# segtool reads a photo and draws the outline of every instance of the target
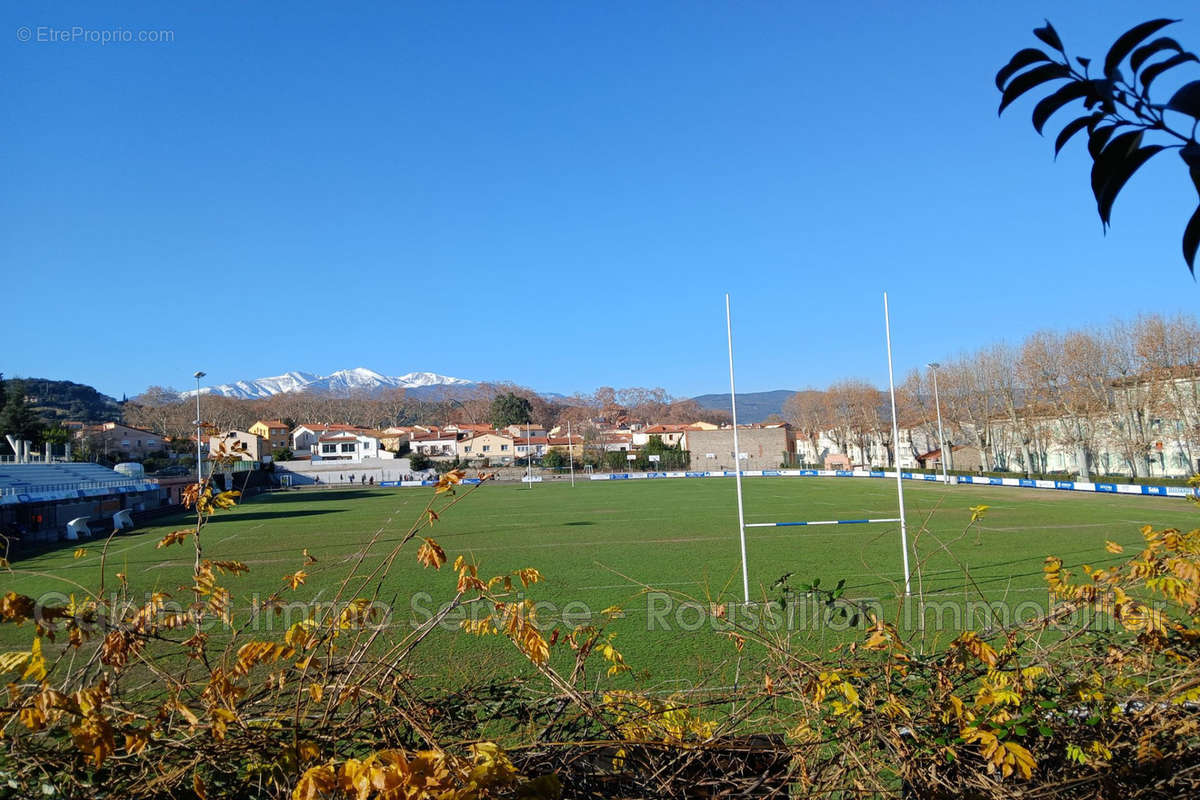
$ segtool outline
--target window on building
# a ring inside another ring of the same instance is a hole
[[[490,450],[490,445],[483,445],[482,447],[482,451],[485,452],[489,452]],[[469,449],[468,447],[468,451],[469,453]]]
[[[500,448],[502,452],[508,450],[508,445],[501,445],[501,448]]]
[[[341,446],[341,452],[346,453],[353,453],[355,450],[355,443],[343,443]]]
[[[322,444],[321,447],[321,453],[336,453],[336,445],[332,444]]]

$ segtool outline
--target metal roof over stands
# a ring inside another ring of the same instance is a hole
[[[158,487],[155,482],[142,478],[130,478],[98,464],[82,462],[57,462],[53,463],[28,463],[22,464],[0,463],[0,505],[90,497],[152,490]]]

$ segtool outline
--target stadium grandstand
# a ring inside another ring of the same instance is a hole
[[[14,554],[32,545],[42,545],[88,535],[106,535],[129,519],[132,513],[157,508],[163,504],[163,494],[159,484],[138,474],[125,474],[97,464],[76,462],[22,463],[0,463],[0,533],[6,538],[9,552]],[[6,549],[0,540],[0,550]]]

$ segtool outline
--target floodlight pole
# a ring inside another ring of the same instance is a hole
[[[938,424],[940,464],[942,473],[943,483],[949,484],[947,472],[947,455],[941,415],[940,410],[940,402],[938,390],[937,375],[937,370],[941,365],[936,362],[930,362],[928,366],[932,372],[935,397],[935,405]]]
[[[201,378],[205,377],[206,373],[202,371],[198,371],[193,374],[196,382],[196,451],[198,485],[197,489],[198,493],[203,483],[203,471],[201,453],[201,428],[200,391],[200,382]]]
[[[733,432],[735,479],[737,498],[739,533],[741,553],[744,596],[744,603],[749,605],[750,599],[742,491],[740,461],[740,446],[738,436],[734,371],[731,325],[730,302],[729,293],[725,297],[731,395],[731,407]]]
[[[895,459],[895,469],[897,485],[903,561],[904,583],[904,593],[907,597],[911,592],[911,586],[903,489],[903,481],[898,456],[899,441],[892,357],[890,330],[890,322],[887,295],[884,291],[883,299],[885,318],[885,334],[888,364],[890,401],[891,405],[894,452],[898,455]]]

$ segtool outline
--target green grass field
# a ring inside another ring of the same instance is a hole
[[[613,604],[624,607],[626,616],[611,623],[617,644],[636,673],[616,680],[661,689],[729,678],[736,669],[737,650],[683,595],[708,603],[741,600],[741,576],[733,480],[684,480],[558,483],[535,486],[485,485],[443,516],[431,531],[453,561],[458,554],[479,562],[481,578],[532,565],[546,580],[530,588],[542,625],[572,627]],[[1140,526],[1195,528],[1195,507],[1180,499],[905,483],[915,586],[944,616],[931,635],[950,637],[961,627],[982,625],[955,612],[981,596],[1029,611],[1046,603],[1040,569],[1045,555],[1057,554],[1069,565],[1114,563],[1104,541],[1137,545]],[[239,608],[278,589],[283,575],[306,568],[308,583],[286,596],[297,601],[329,600],[372,535],[383,533],[364,561],[372,566],[401,539],[425,504],[433,489],[349,489],[287,492],[260,497],[213,517],[204,534],[205,558],[243,560],[252,572],[221,581],[233,591]],[[793,583],[820,577],[824,587],[846,580],[846,597],[877,604],[889,615],[897,615],[901,575],[898,524],[803,528],[757,528],[748,530],[751,594],[758,600],[779,595],[769,587],[783,573],[794,573]],[[763,478],[744,482],[747,522],[895,516],[895,482],[869,479]],[[122,571],[137,595],[158,589],[188,600],[192,544],[155,549],[161,536],[188,523],[182,517],[113,539],[108,553],[107,582],[111,588]],[[414,669],[443,685],[523,672],[529,667],[505,640],[438,630],[419,648]],[[79,559],[69,547],[13,563],[14,573],[3,576],[3,589],[37,597],[53,592],[79,596],[98,585],[101,542],[92,541]],[[455,576],[448,565],[437,572],[417,564],[414,541],[385,578],[381,599],[394,609],[391,623],[407,631],[454,595]],[[798,646],[822,649],[855,634],[821,622],[809,608],[794,604],[788,625]],[[29,628],[1,627],[0,645],[27,644]],[[991,506],[982,521],[968,530],[971,505]],[[319,561],[304,568],[304,547]]]

